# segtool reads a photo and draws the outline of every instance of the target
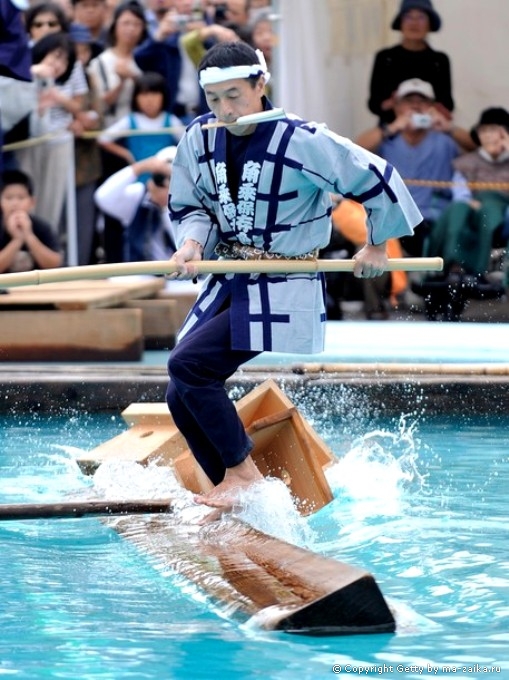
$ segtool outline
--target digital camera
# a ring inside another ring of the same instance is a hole
[[[420,113],[414,112],[411,116],[411,120],[412,126],[416,129],[429,129],[432,125],[432,119],[431,115],[424,113]]]
[[[167,175],[163,173],[162,173],[157,172],[152,174],[152,181],[154,182],[155,186],[162,188],[167,186],[168,182],[169,179]]]

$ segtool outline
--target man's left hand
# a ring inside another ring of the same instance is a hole
[[[388,258],[386,252],[386,242],[378,245],[365,245],[352,257],[355,262],[353,273],[356,278],[374,278],[382,275],[387,270]]]

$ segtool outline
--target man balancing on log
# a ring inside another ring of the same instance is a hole
[[[331,235],[331,194],[339,194],[362,203],[367,211],[367,244],[355,255],[354,276],[367,279],[381,275],[387,266],[386,239],[410,235],[423,219],[398,173],[388,163],[321,125],[283,114],[270,121],[272,106],[263,93],[270,76],[262,55],[243,42],[219,43],[208,50],[199,66],[199,79],[211,112],[193,120],[182,139],[174,161],[169,205],[178,248],[172,258],[177,270],[170,278],[191,279],[197,276],[192,262],[217,256],[222,258],[312,260],[329,242]],[[243,364],[265,350],[286,353],[317,353],[323,351],[326,316],[323,273],[288,274],[241,274],[210,275],[183,325],[169,359],[167,402],[172,415],[195,457],[215,486],[209,493],[194,497],[196,502],[219,509],[213,516],[232,509],[241,491],[262,478],[251,457],[252,444],[225,389],[225,382]]]

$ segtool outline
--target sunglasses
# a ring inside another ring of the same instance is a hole
[[[37,21],[33,22],[32,27],[35,28],[41,28],[45,26],[52,28],[54,28],[60,26],[60,22],[53,20],[54,21],[49,20],[51,21]]]

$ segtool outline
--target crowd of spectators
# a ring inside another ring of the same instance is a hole
[[[491,107],[480,113],[479,121],[469,130],[459,127],[455,121],[450,58],[447,54],[435,50],[429,45],[428,35],[441,29],[441,19],[430,0],[403,0],[390,28],[401,33],[400,42],[375,54],[370,78],[368,108],[379,118],[375,126],[361,133],[355,142],[388,160],[403,176],[424,219],[412,237],[401,239],[402,252],[410,256],[438,256],[444,258],[444,272],[434,275],[420,276],[410,281],[412,291],[423,298],[425,314],[429,320],[458,321],[470,298],[489,299],[503,296],[509,283],[491,270],[491,252],[497,248],[505,249],[509,235],[509,214],[508,153],[509,113],[502,107]],[[374,307],[372,301],[366,311],[373,318],[386,318],[394,300],[388,285]]]
[[[67,177],[74,172],[78,264],[160,258],[171,255],[173,246],[165,206],[171,182],[171,158],[188,122],[208,110],[197,77],[197,65],[210,46],[219,41],[244,40],[261,50],[270,68],[276,39],[270,0],[55,0],[0,0],[2,37],[0,47],[1,166],[10,187],[17,176],[21,193],[30,195],[30,212],[49,250],[65,253]],[[393,253],[412,256],[440,255],[447,264],[443,275],[412,281],[412,290],[423,297],[428,319],[458,320],[469,296],[492,297],[503,294],[505,285],[492,285],[489,276],[491,249],[505,246],[509,235],[508,218],[509,190],[509,113],[498,105],[485,110],[470,131],[455,124],[450,60],[447,54],[432,49],[427,34],[441,30],[441,19],[430,0],[403,0],[390,27],[400,32],[401,41],[374,54],[366,105],[377,118],[376,126],[359,134],[356,143],[387,159],[407,181],[424,220],[412,237],[392,245]],[[341,318],[341,301],[350,294],[364,298],[367,318],[386,318],[391,308],[403,304],[411,282],[392,275],[351,294],[344,277],[328,277],[330,318]],[[361,206],[352,207],[341,197],[334,197],[333,237],[326,256],[339,253],[350,257],[363,237],[367,217]],[[20,256],[10,259],[2,254],[10,239],[27,248],[14,233],[3,210],[0,228],[0,272],[20,268]],[[29,260],[40,267],[54,258]]]
[[[106,0],[53,0],[49,1],[1,0],[2,52],[6,57],[0,70],[0,93],[3,171],[15,169],[28,175],[33,192],[32,213],[49,225],[64,252],[66,248],[65,204],[69,189],[68,175],[74,172],[78,264],[92,264],[98,261],[114,262],[137,258],[152,251],[130,247],[124,214],[119,220],[115,210],[105,210],[101,196],[121,169],[137,167],[136,162],[149,159],[145,173],[136,178],[143,189],[139,205],[168,188],[166,180],[154,180],[149,169],[157,166],[158,151],[176,146],[188,122],[208,109],[197,77],[197,64],[207,49],[217,41],[246,40],[263,51],[269,61],[275,37],[270,18],[270,0],[145,0],[122,0],[114,4]],[[171,239],[166,238],[166,220],[161,218],[161,232],[158,236],[160,258],[171,254]],[[16,94],[24,94],[23,110]],[[166,163],[165,174],[171,174],[171,164]]]

